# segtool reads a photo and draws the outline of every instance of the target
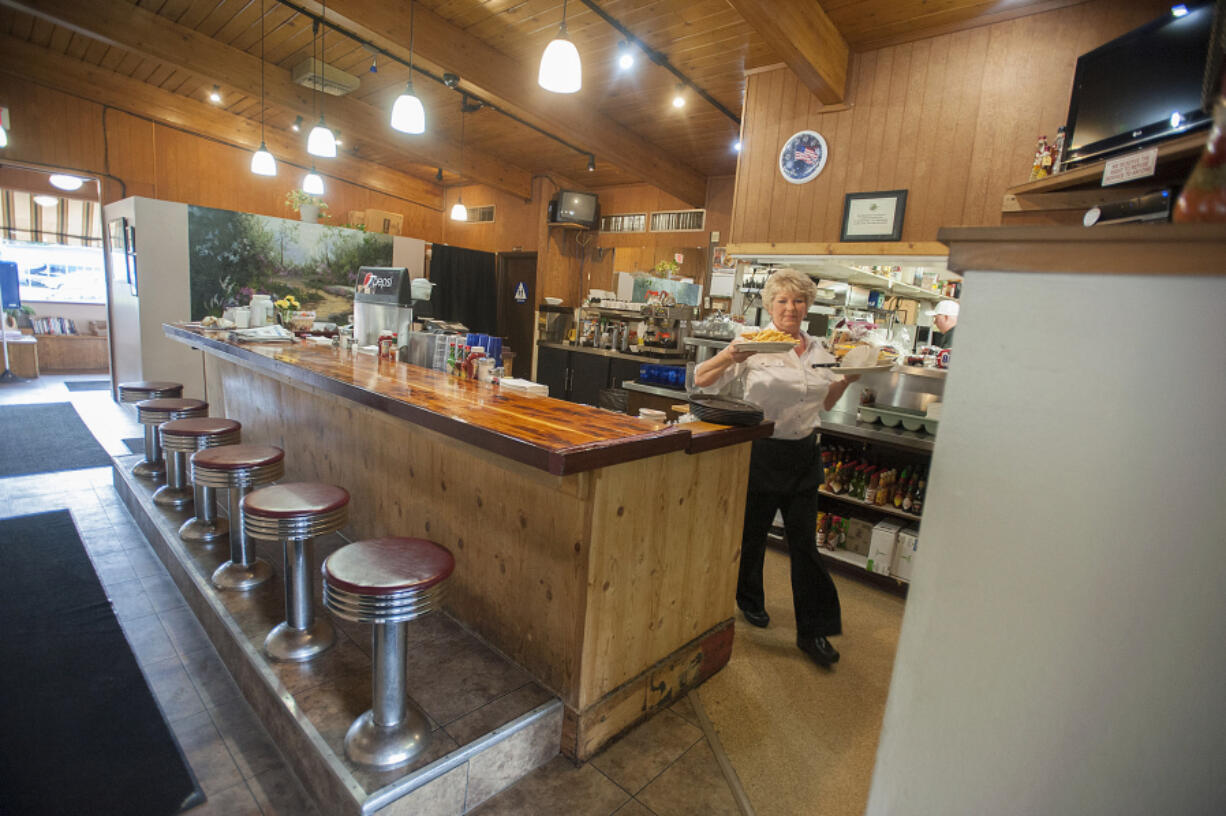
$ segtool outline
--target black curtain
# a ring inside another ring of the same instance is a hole
[[[497,329],[496,255],[490,253],[435,243],[433,246],[428,278],[437,285],[432,293],[431,302],[435,318],[464,324],[473,333],[495,334]]]

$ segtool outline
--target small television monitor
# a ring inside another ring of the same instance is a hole
[[[599,221],[599,212],[598,199],[595,194],[574,191],[560,190],[550,204],[550,221],[556,223],[569,223],[581,225],[593,229]]]
[[[1214,3],[1189,3],[1176,6],[1159,18],[1085,54],[1077,60],[1066,130],[1065,169],[1144,146],[1209,124],[1212,115],[1203,99],[1202,88],[1210,48]]]

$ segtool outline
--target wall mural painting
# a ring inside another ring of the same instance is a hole
[[[270,294],[275,302],[291,294],[305,310],[314,310],[318,320],[342,324],[350,322],[356,272],[362,266],[392,266],[393,236],[352,229],[202,207],[188,206],[188,230],[192,321],[209,315],[220,316],[228,306],[247,306],[254,294]]]

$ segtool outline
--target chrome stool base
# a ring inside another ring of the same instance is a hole
[[[152,498],[153,502],[160,507],[177,510],[182,510],[194,504],[194,490],[190,487],[172,487],[168,485],[162,485],[154,494]]]
[[[415,706],[407,705],[403,720],[394,726],[381,726],[375,723],[373,711],[368,710],[356,719],[349,728],[344,741],[346,755],[356,763],[384,770],[396,768],[409,763],[419,756],[428,746],[430,741],[430,729],[428,719]]]
[[[178,533],[181,539],[188,544],[205,545],[210,545],[228,537],[229,531],[229,524],[226,519],[219,517],[210,521],[206,521],[197,516],[185,522],[179,529]]]
[[[263,584],[274,574],[270,563],[262,559],[256,558],[252,563],[244,564],[228,561],[218,567],[212,575],[211,579],[213,584],[217,589],[229,591],[247,591]]]
[[[132,470],[133,475],[140,478],[156,482],[164,481],[166,477],[166,468],[164,460],[157,461],[143,461],[134,466]]]
[[[335,634],[329,620],[317,619],[307,629],[297,629],[282,621],[270,631],[264,642],[264,651],[270,659],[281,662],[300,662],[308,660],[325,651],[334,644]]]

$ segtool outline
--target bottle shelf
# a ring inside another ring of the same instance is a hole
[[[818,493],[822,496],[896,517],[919,522],[922,516],[896,508],[891,505],[878,505],[843,494],[832,493],[820,487]]]

